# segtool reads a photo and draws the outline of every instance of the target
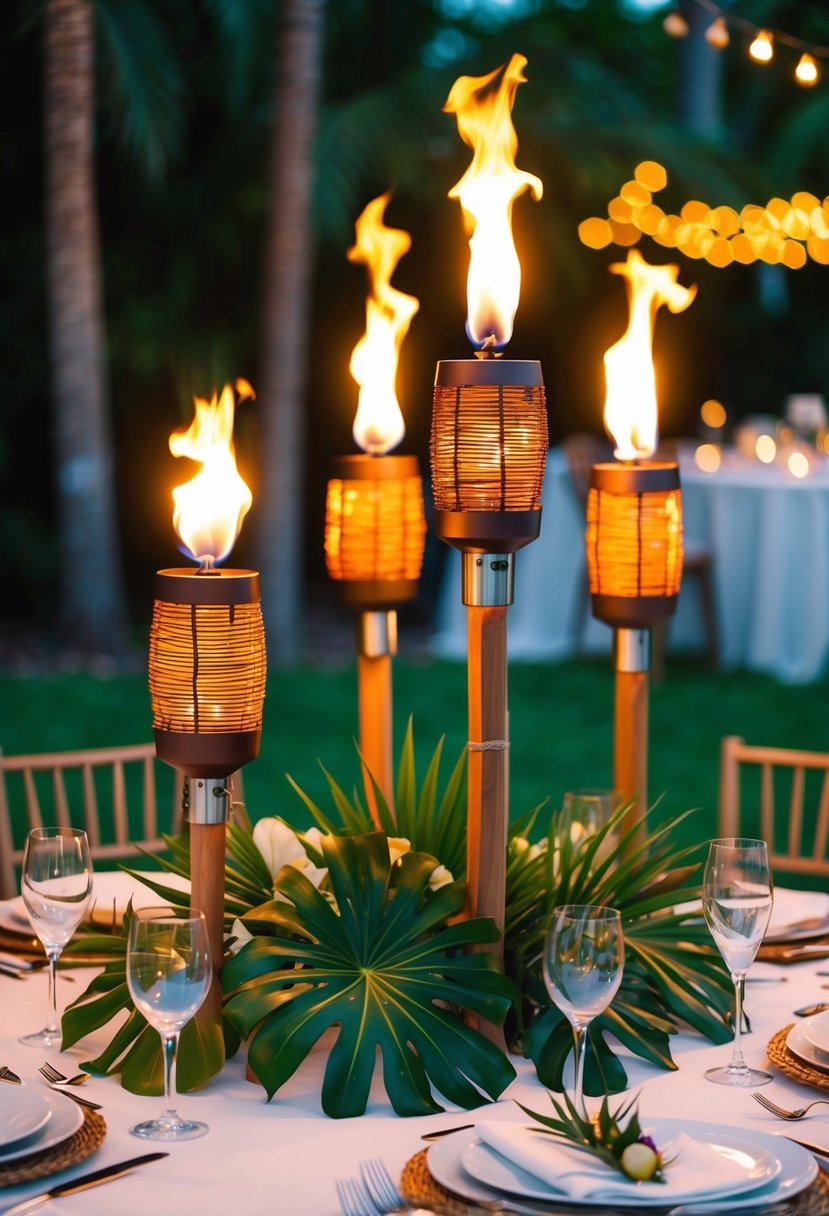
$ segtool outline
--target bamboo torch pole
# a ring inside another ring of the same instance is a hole
[[[359,618],[358,655],[358,686],[360,750],[364,765],[364,782],[369,809],[375,825],[380,827],[374,788],[368,772],[373,776],[390,809],[394,809],[392,738],[393,703],[392,688],[392,658],[396,651],[396,611],[364,611]]]
[[[641,820],[631,847],[641,845],[647,837],[646,826],[648,771],[649,663],[650,630],[619,628],[614,631],[615,696],[614,731],[614,788],[620,792],[625,800],[634,799],[630,814],[631,820]]]
[[[191,911],[201,911],[205,916],[214,975],[207,997],[196,1015],[196,1020],[203,1033],[213,1026],[221,1031],[222,1011],[222,996],[218,973],[223,961],[224,925],[224,889],[226,828],[229,806],[229,781],[224,778],[204,778],[190,777],[189,782],[189,808],[191,868]]]

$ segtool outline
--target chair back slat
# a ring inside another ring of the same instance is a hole
[[[819,860],[826,855],[829,841],[829,771],[828,769],[822,783],[819,803],[813,856],[815,860]]]
[[[123,762],[119,759],[113,762],[112,783],[112,794],[113,816],[116,843],[123,845],[129,841],[129,827],[126,788]]]
[[[25,832],[31,827],[43,827],[45,822],[65,826],[83,826],[88,833],[92,858],[140,860],[136,845],[155,853],[166,850],[159,832],[157,779],[169,790],[169,816],[162,820],[164,829],[175,835],[182,832],[181,775],[156,759],[154,743],[59,753],[7,756],[0,751],[0,898],[10,898],[18,893]],[[134,799],[135,813],[130,823],[130,805]]]
[[[34,828],[43,826],[38,795],[33,773],[30,767],[26,767],[22,770],[29,827]]]
[[[722,739],[718,829],[721,835],[733,837],[753,834],[752,830],[741,829],[743,806],[750,807],[749,800],[741,788],[744,771],[753,769],[756,773],[754,789],[759,789],[759,835],[768,843],[770,860],[774,868],[800,874],[829,876],[829,753],[811,752],[796,749],[753,746],[735,735]],[[787,798],[780,801],[780,815],[786,817],[786,823],[777,823],[776,798],[786,788]],[[821,788],[815,798],[818,780]]]
[[[802,836],[805,784],[805,771],[802,765],[797,765],[793,771],[789,806],[788,841],[788,857],[797,858],[802,853]]]
[[[52,770],[53,799],[55,810],[55,821],[59,827],[70,827],[71,823],[68,798],[63,773],[59,767],[55,766]]]
[[[83,775],[83,795],[84,825],[89,841],[89,849],[96,849],[101,842],[101,833],[98,821],[98,800],[95,790],[95,775],[91,764],[83,764],[81,771]]]

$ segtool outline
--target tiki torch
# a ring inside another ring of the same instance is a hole
[[[193,478],[174,490],[174,525],[185,552],[198,563],[197,567],[158,571],[149,651],[149,678],[157,756],[185,775],[185,808],[190,825],[191,908],[205,914],[215,970],[221,966],[223,950],[225,839],[233,773],[258,755],[265,687],[266,660],[258,573],[248,570],[216,568],[232,549],[252,495],[237,471],[233,446],[234,393],[228,384],[218,399],[195,399],[195,415],[189,429],[171,434],[170,449],[203,465]],[[221,992],[215,979],[200,1018],[204,1027],[221,1025]],[[240,398],[254,395],[245,381],[236,381]]]
[[[470,238],[467,330],[476,358],[438,362],[431,431],[431,463],[437,535],[462,553],[462,597],[468,616],[468,711],[469,727],[467,867],[470,912],[493,917],[503,930],[505,907],[505,866],[508,820],[507,607],[513,601],[515,552],[539,536],[543,479],[548,442],[545,396],[539,363],[499,357],[511,334],[520,292],[520,266],[512,236],[511,215],[514,199],[527,188],[540,199],[542,182],[515,167],[517,140],[511,115],[517,85],[524,81],[525,57],[515,54],[508,64],[481,78],[460,77],[452,88],[444,110],[455,113],[461,138],[474,150],[470,167],[449,195],[460,200]]]
[[[677,314],[690,306],[697,290],[677,283],[678,266],[651,266],[633,249],[624,263],[612,265],[609,270],[624,277],[628,295],[629,321],[626,333],[605,355],[606,382],[605,425],[615,442],[616,461],[593,466],[587,505],[586,551],[593,614],[614,628],[615,701],[614,724],[614,786],[627,799],[633,799],[631,817],[643,819],[636,840],[646,836],[647,789],[650,628],[675,612],[682,572],[682,506],[678,464],[648,460],[657,447],[657,397],[652,355],[653,323],[660,304]]]
[[[364,766],[367,801],[376,824],[380,826],[372,777],[389,807],[393,807],[392,716],[392,660],[397,644],[397,607],[416,596],[422,564],[426,530],[421,479],[416,456],[387,455],[404,438],[405,426],[396,391],[397,364],[402,343],[419,301],[390,286],[391,274],[412,243],[408,233],[384,226],[383,217],[389,193],[371,201],[356,222],[356,242],[347,257],[368,266],[370,290],[366,303],[366,330],[351,356],[350,371],[360,388],[353,435],[365,454],[340,457],[334,464],[326,501],[325,546],[327,573],[339,584],[344,602],[357,610],[357,654],[360,750]]]

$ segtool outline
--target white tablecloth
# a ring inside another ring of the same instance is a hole
[[[686,542],[710,548],[714,558],[714,581],[721,664],[727,668],[743,667],[768,673],[787,683],[809,682],[820,676],[829,655],[829,464],[818,464],[808,478],[799,480],[777,465],[767,466],[730,454],[715,475],[698,472],[692,460],[681,459]],[[557,448],[550,451],[545,481],[541,538],[517,554],[515,602],[508,614],[509,656],[517,660],[560,660],[580,650],[595,652],[610,649],[611,630],[585,611],[584,511],[574,492],[563,452]],[[437,607],[434,651],[443,657],[464,658],[466,653],[466,619],[460,596],[460,558],[454,551],[448,560]],[[697,588],[689,577],[683,583],[676,615],[669,624],[668,645],[677,651],[703,647],[704,639]]]
[[[381,1157],[395,1176],[423,1145],[419,1138],[424,1132],[473,1122],[477,1114],[450,1109],[440,1115],[406,1119],[394,1115],[378,1083],[365,1117],[333,1121],[322,1114],[319,1097],[326,1056],[323,1050],[314,1054],[269,1105],[260,1086],[245,1081],[243,1057],[232,1060],[204,1092],[178,1096],[180,1112],[208,1121],[211,1131],[201,1139],[169,1147],[169,1158],[143,1167],[126,1177],[42,1209],[68,1216],[213,1216],[214,1212],[246,1216],[338,1216],[334,1179],[354,1174],[359,1160]],[[710,1048],[697,1034],[685,1033],[671,1040],[679,1071],[667,1074],[633,1057],[627,1060],[630,1083],[641,1086],[641,1112],[647,1116],[682,1116],[778,1132],[792,1128],[765,1114],[747,1092],[712,1086],[703,1079],[704,1068],[728,1061],[731,1045]],[[828,965],[815,962],[780,968],[757,963],[747,986],[746,1008],[754,1031],[743,1039],[748,1064],[762,1067],[768,1038],[792,1019],[792,1010],[802,1004],[824,997],[817,971]],[[30,1086],[42,1086],[37,1070],[43,1061],[41,1053],[16,1042],[19,1035],[41,1026],[47,997],[46,977],[41,973],[22,982],[0,976],[0,1062],[14,1068]],[[108,1129],[104,1144],[92,1158],[60,1176],[62,1180],[154,1149],[128,1134],[130,1124],[160,1112],[161,1099],[135,1097],[121,1088],[116,1078],[91,1078],[82,1092],[101,1102]],[[517,1117],[513,1099],[544,1110],[547,1099],[527,1061],[515,1060],[519,1076],[498,1105],[481,1108],[484,1117]],[[99,1051],[110,1036],[98,1033],[64,1055],[49,1053],[50,1061],[67,1071]],[[779,1075],[765,1092],[783,1103],[800,1104],[815,1093]],[[59,1005],[64,1006],[82,990],[92,972],[75,970],[59,978]],[[817,1113],[799,1127],[803,1137],[829,1148],[829,1116]],[[49,1185],[41,1182],[0,1191],[0,1211]]]

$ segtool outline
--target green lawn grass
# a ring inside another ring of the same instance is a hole
[[[650,801],[662,798],[653,820],[693,807],[699,809],[682,831],[684,840],[704,840],[715,833],[720,739],[725,734],[741,734],[748,742],[829,750],[826,709],[827,682],[790,688],[758,674],[716,672],[700,662],[670,658],[664,681],[650,689]],[[597,659],[551,664],[513,664],[510,669],[510,799],[513,816],[547,798],[556,807],[566,789],[612,784],[613,671],[609,660]],[[261,756],[244,773],[246,799],[252,818],[278,813],[298,825],[307,825],[308,815],[284,778],[287,772],[315,799],[328,799],[320,761],[348,791],[360,781],[353,736],[357,734],[356,671],[351,662],[338,667],[305,667],[269,675]],[[0,674],[0,746],[7,755],[144,741],[151,738],[151,715],[145,677],[141,674],[98,679],[80,673],[38,677]],[[409,715],[413,713],[419,768],[423,769],[441,733],[446,735],[445,775],[466,741],[466,670],[463,664],[400,658],[394,666],[396,752]]]

